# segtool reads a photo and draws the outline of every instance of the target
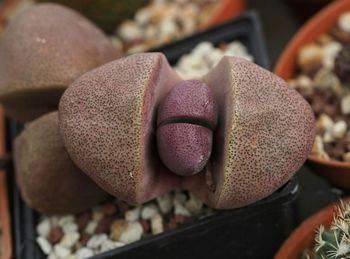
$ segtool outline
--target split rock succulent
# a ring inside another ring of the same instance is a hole
[[[226,57],[208,74],[194,83],[205,94],[190,95],[194,82],[184,81],[172,70],[164,56],[158,53],[147,53],[134,55],[112,62],[86,73],[71,84],[62,97],[59,107],[60,128],[65,146],[74,162],[97,183],[108,192],[125,201],[142,203],[175,188],[184,188],[194,193],[210,206],[216,208],[233,208],[250,204],[267,196],[284,184],[303,163],[311,149],[314,136],[314,117],[310,107],[302,97],[278,77],[254,64],[243,59]],[[190,87],[178,90],[179,83]],[[163,126],[172,125],[163,135]],[[188,154],[184,159],[178,159],[182,152]],[[213,107],[208,110],[209,120],[205,112],[208,105]],[[191,152],[197,151],[201,154],[190,156]],[[187,101],[194,97],[192,105]],[[185,171],[192,167],[193,172]],[[166,123],[162,122],[163,115]]]

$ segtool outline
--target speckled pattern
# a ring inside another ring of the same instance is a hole
[[[0,100],[5,106],[9,115],[21,121],[31,120],[49,111],[57,110],[59,99],[62,93],[72,81],[85,72],[114,59],[120,56],[120,51],[115,48],[103,32],[85,18],[73,10],[54,4],[37,4],[13,18],[2,36],[0,47]]]
[[[278,77],[254,64],[238,58],[225,57],[203,80],[212,88],[215,93],[219,107],[219,124],[215,135],[213,155],[211,159],[212,177],[216,186],[215,191],[211,192],[206,188],[197,188],[206,179],[202,177],[189,178],[184,185],[204,199],[212,206],[218,208],[233,208],[243,206],[259,200],[267,196],[276,190],[290,178],[302,165],[310,152],[314,137],[314,118],[312,110],[305,100],[294,90],[288,87],[286,83]]]
[[[86,173],[108,192],[123,200],[130,202],[144,202],[172,189],[179,186],[179,177],[173,174],[163,166],[157,155],[155,138],[156,124],[156,110],[160,102],[176,83],[181,80],[170,67],[165,57],[160,52],[134,55],[111,62],[87,73],[82,76],[71,85],[64,94],[59,105],[60,127],[65,145],[73,160]]]
[[[210,88],[202,82],[198,80],[185,80],[176,85],[169,94],[162,100],[158,110],[157,122],[158,126],[165,123],[171,123],[171,121],[182,120],[198,121],[199,120],[203,122],[209,127],[213,129],[215,128],[217,119],[217,113],[216,104],[213,98],[213,94]]]
[[[223,58],[219,65],[202,79],[212,90],[217,106],[218,122],[214,132],[212,154],[209,162],[201,172],[193,176],[181,177],[173,174],[162,165],[158,156],[155,137],[156,123],[156,113],[160,102],[181,79],[172,71],[163,55],[155,53],[134,55],[105,65],[85,74],[71,85],[62,97],[60,105],[60,127],[67,150],[78,166],[106,190],[120,199],[130,202],[144,202],[174,188],[181,187],[191,191],[212,207],[219,208],[235,208],[255,202],[269,195],[283,185],[304,162],[311,149],[314,136],[314,117],[309,105],[296,91],[288,87],[286,83],[271,73],[250,62],[237,58]],[[179,135],[181,130],[173,131]],[[187,134],[193,134],[190,129]]]
[[[199,173],[204,167],[206,165],[211,153],[212,145],[212,130],[203,126],[187,123],[173,123],[164,125],[157,129],[157,144],[160,157],[165,165],[174,173],[185,176]]]
[[[179,82],[161,102],[158,110],[157,123],[158,127],[157,132],[157,144],[159,156],[165,165],[174,173],[185,176],[195,174],[201,171],[207,163],[211,153],[212,143],[212,130],[216,127],[217,115],[216,105],[211,89],[205,84],[198,80],[188,80]]]
[[[109,197],[108,194],[101,189],[78,168],[74,165],[65,149],[59,132],[58,123],[58,112],[53,112],[39,118],[31,123],[26,128],[16,139],[14,145],[14,162],[17,181],[23,198],[30,207],[35,209],[42,213],[49,214],[68,213],[79,212],[97,204]]]

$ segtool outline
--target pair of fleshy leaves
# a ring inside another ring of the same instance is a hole
[[[311,108],[303,98],[278,77],[250,62],[238,58],[226,57],[210,72],[201,79],[212,91],[217,106],[217,126],[213,133],[213,146],[209,160],[202,172],[192,176],[179,176],[172,173],[161,161],[156,143],[163,140],[156,137],[157,126],[156,119],[159,105],[173,88],[183,81],[169,65],[165,57],[158,53],[132,55],[109,63],[83,75],[68,88],[62,97],[59,108],[60,129],[66,148],[74,162],[101,187],[118,198],[131,202],[145,202],[175,188],[181,188],[191,191],[210,206],[217,208],[233,208],[250,204],[267,196],[283,185],[303,164],[312,146],[314,134],[314,118]]]
[[[213,132],[212,148],[209,161],[201,172],[193,176],[183,177],[174,174],[161,162],[156,143],[156,115],[160,103],[176,84],[183,80],[172,70],[162,54],[139,54],[115,61],[86,73],[69,86],[61,101],[59,112],[59,130],[57,113],[46,115],[29,125],[16,142],[15,157],[17,175],[27,175],[18,178],[21,189],[29,202],[35,195],[45,195],[52,183],[49,176],[59,172],[56,158],[47,159],[44,147],[41,158],[48,162],[47,166],[35,168],[33,164],[43,162],[35,156],[23,159],[29,152],[28,146],[48,145],[40,141],[40,137],[30,137],[31,132],[44,130],[49,125],[57,125],[49,131],[57,135],[59,131],[64,141],[56,145],[63,156],[68,150],[67,162],[71,157],[76,165],[71,172],[65,170],[67,184],[61,186],[81,186],[79,177],[84,177],[78,167],[104,190],[125,201],[142,203],[176,188],[182,188],[191,191],[209,205],[216,208],[233,208],[246,205],[268,196],[287,181],[306,159],[313,141],[313,116],[310,108],[302,98],[283,81],[262,68],[241,59],[225,58],[207,75],[200,79],[212,90],[217,107],[217,124]],[[0,49],[0,72],[3,76],[0,82],[0,98],[11,115],[21,119],[30,119],[55,108],[62,92],[79,75],[117,56],[115,49],[98,33],[80,16],[66,13],[65,19],[60,19],[64,8],[54,5],[40,5],[11,23]],[[55,22],[50,18],[56,18],[63,22],[73,18],[75,24],[81,25],[86,38],[78,39],[68,32],[65,42],[62,29],[54,30]],[[63,202],[78,201],[81,194],[76,187],[69,198],[61,196],[61,212],[75,210]],[[61,40],[76,49],[84,42],[88,46],[80,52],[65,52],[64,48],[55,50]],[[44,202],[53,206],[43,209],[39,205],[45,201],[40,200],[31,205],[47,212],[54,212],[54,194]],[[37,26],[46,28],[34,37],[30,37]],[[89,180],[88,191],[98,188]],[[87,60],[96,60],[94,64],[85,67]],[[99,197],[106,197],[105,193],[100,189]],[[48,110],[45,106],[46,102],[50,104]],[[89,206],[94,199],[85,203]],[[45,169],[52,169],[45,175]],[[60,136],[55,140],[62,141]]]

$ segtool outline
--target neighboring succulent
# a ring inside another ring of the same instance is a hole
[[[90,19],[100,27],[108,33],[112,33],[115,29],[119,23],[128,18],[132,18],[135,12],[141,7],[147,4],[150,0],[97,0],[99,1],[93,0],[36,0],[39,2],[54,2],[65,5],[78,11]]]
[[[29,207],[33,208],[42,213],[49,214],[55,214],[79,212],[99,203],[110,196],[100,188],[76,166],[74,165],[65,149],[59,132],[58,121],[58,112],[52,112],[41,117],[29,124],[23,132],[15,139],[14,146],[14,158],[15,170],[17,182],[23,198]]]
[[[341,205],[336,207],[334,214],[334,219],[329,229],[327,229],[322,225],[317,229],[315,237],[315,244],[314,248],[312,252],[306,252],[304,257],[307,259],[341,259],[350,258],[350,203],[341,202]]]
[[[311,149],[314,136],[314,118],[311,108],[303,98],[278,77],[252,63],[242,59],[225,57],[212,71],[198,81],[184,81],[172,70],[165,57],[158,53],[145,53],[131,56],[112,62],[86,73],[71,84],[62,97],[59,107],[60,128],[64,143],[73,161],[101,187],[118,198],[133,203],[143,203],[163,193],[179,187],[191,191],[210,206],[216,208],[233,208],[250,204],[267,196],[283,185],[304,162]]]
[[[334,70],[337,75],[343,83],[348,84],[350,83],[350,44],[349,44],[345,46],[344,46],[340,52],[338,54],[335,60]]]
[[[57,110],[59,100],[63,92],[73,80],[85,72],[114,59],[120,56],[120,52],[103,33],[102,31],[85,18],[76,12],[65,7],[55,4],[38,4],[24,11],[11,20],[2,37],[0,44],[0,101],[5,107],[8,114],[12,117],[21,121],[26,121],[34,119],[50,111]]]

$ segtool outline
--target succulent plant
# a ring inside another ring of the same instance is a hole
[[[85,18],[76,12],[65,7],[55,4],[38,4],[24,11],[11,20],[4,33],[0,43],[0,101],[5,107],[9,116],[21,121],[26,121],[34,119],[50,111],[57,110],[59,100],[63,92],[73,80],[85,72],[114,59],[120,56],[120,52],[103,33],[102,31]]]
[[[23,198],[28,205],[36,210],[46,214],[55,214],[79,212],[99,203],[110,196],[100,188],[73,163],[65,149],[59,132],[58,121],[58,112],[52,112],[41,117],[30,123],[22,133],[15,139],[14,146],[14,162],[17,182]]]
[[[322,225],[317,229],[316,234],[314,239],[315,245],[312,253],[307,253],[304,258],[313,259],[337,259],[350,258],[350,203],[341,202],[341,206],[336,206],[334,214],[334,219],[329,229],[327,229]]]
[[[314,117],[311,108],[301,96],[278,77],[254,64],[239,58],[224,57],[213,70],[199,80],[183,80],[170,66],[164,55],[159,53],[146,53],[133,55],[96,67],[117,57],[119,53],[101,31],[75,12],[55,4],[40,4],[26,11],[13,20],[8,27],[0,46],[0,100],[10,115],[21,120],[29,120],[55,109],[60,98],[59,113],[50,113],[34,121],[15,141],[14,156],[17,181],[24,198],[31,207],[46,213],[65,213],[84,209],[105,198],[107,194],[102,189],[122,200],[132,203],[144,203],[166,192],[179,188],[190,191],[211,207],[224,209],[244,206],[268,196],[286,182],[302,165],[311,149],[314,136]]]
[[[121,200],[134,203],[142,203],[176,188],[183,188],[192,192],[210,206],[216,208],[234,208],[250,204],[267,196],[284,184],[303,163],[311,149],[314,136],[314,118],[311,108],[303,98],[278,77],[254,64],[239,58],[226,57],[207,75],[195,81],[183,81],[172,69],[163,55],[159,53],[146,53],[134,55],[114,61],[86,73],[71,84],[62,97],[59,107],[59,122],[64,144],[73,161],[89,176],[104,189]]]

